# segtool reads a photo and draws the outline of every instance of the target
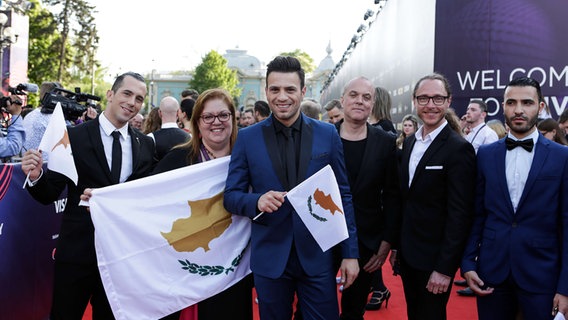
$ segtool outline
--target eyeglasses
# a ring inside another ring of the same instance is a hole
[[[448,100],[448,96],[435,96],[431,97],[423,95],[424,96],[419,96],[415,97],[415,98],[419,105],[423,106],[427,105],[430,100],[432,100],[433,104],[439,106],[443,105],[446,100],[447,98]]]
[[[227,122],[230,118],[232,114],[228,112],[222,112],[217,115],[209,114],[204,114],[200,117],[204,124],[211,124],[215,121],[216,117],[221,123]]]

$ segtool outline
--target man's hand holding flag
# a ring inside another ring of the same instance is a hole
[[[57,103],[39,146],[38,149],[42,152],[48,153],[49,159],[47,166],[50,170],[63,174],[73,181],[77,186],[78,178],[78,174],[75,166],[66,124],[62,109],[61,104]],[[32,166],[28,171],[26,179],[24,182],[24,187],[30,183],[30,174],[35,170],[41,170],[42,162],[42,158],[40,153],[39,159],[35,159],[36,164],[24,163],[26,160],[33,161],[32,156],[25,157],[22,164],[23,170],[25,165]],[[28,153],[33,152],[29,149]]]

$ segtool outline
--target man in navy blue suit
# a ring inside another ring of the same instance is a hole
[[[308,118],[300,114],[300,104],[305,94],[305,76],[298,59],[279,56],[267,65],[266,94],[272,115],[262,122],[240,130],[232,153],[224,197],[225,208],[231,213],[252,218],[263,212],[262,216],[253,222],[251,240],[251,267],[258,296],[261,319],[277,319],[288,320],[292,318],[292,307],[295,293],[304,319],[334,320],[339,318],[335,277],[337,270],[333,263],[332,250],[323,252],[291,205],[285,198],[286,192],[327,165],[331,165],[338,182],[350,237],[339,244],[342,260],[340,270],[344,288],[349,287],[359,272],[357,237],[350,191],[346,175],[342,146],[338,133],[332,125]]]
[[[463,259],[461,269],[469,286],[478,296],[477,300],[479,319],[514,319],[519,309],[524,319],[552,319],[557,312],[567,314],[568,308],[568,149],[543,137],[536,128],[538,113],[545,106],[539,83],[532,78],[523,77],[512,80],[505,89],[503,107],[506,122],[510,129],[507,137],[489,145],[481,146],[478,152],[478,172],[475,209],[476,216]]]

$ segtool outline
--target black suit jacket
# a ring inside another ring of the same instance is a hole
[[[398,241],[397,222],[400,215],[401,205],[397,158],[396,154],[397,150],[395,137],[383,130],[367,124],[367,140],[358,176],[352,181],[349,174],[349,182],[352,194],[358,238],[359,242],[376,253],[383,239],[392,244]],[[339,133],[342,121],[335,125]],[[344,153],[345,158],[350,156]]]
[[[99,120],[98,118],[75,127],[67,128],[73,153],[74,161],[78,174],[78,186],[65,176],[53,171],[47,170],[33,187],[26,187],[31,195],[38,201],[45,204],[55,201],[66,187],[68,191],[67,203],[63,214],[61,228],[58,240],[56,255],[57,261],[85,264],[96,264],[96,257],[94,245],[94,227],[89,213],[85,206],[78,206],[80,196],[86,188],[102,188],[112,184],[110,170],[105,155],[99,127]],[[146,176],[151,170],[155,162],[153,140],[140,132],[129,127],[129,133],[132,145],[133,171],[128,180],[133,180]]]
[[[414,135],[410,136],[404,143],[401,161],[401,187],[403,199],[403,206],[400,251],[403,259],[413,268],[426,271],[435,271],[453,277],[461,260],[466,240],[472,224],[474,213],[473,209],[475,184],[476,162],[474,149],[468,142],[446,125],[425,152],[418,164],[412,182],[409,188],[409,159],[416,140]]]
[[[156,156],[158,160],[162,159],[174,146],[181,144],[188,141],[190,137],[188,133],[183,130],[179,128],[162,128],[152,133],[155,139],[156,152]]]

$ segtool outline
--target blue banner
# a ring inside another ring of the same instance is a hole
[[[66,194],[61,194],[60,199],[49,205],[43,205],[35,201],[22,186],[25,179],[20,164],[0,164],[0,303],[0,315],[3,320],[19,320],[23,319],[36,320],[48,319],[51,302],[53,277],[54,254],[60,226],[61,216],[66,203]]]

